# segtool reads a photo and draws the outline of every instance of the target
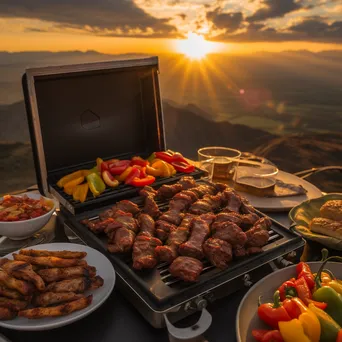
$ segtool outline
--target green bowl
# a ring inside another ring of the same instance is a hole
[[[311,220],[316,217],[320,217],[320,209],[323,204],[330,200],[342,200],[342,193],[333,193],[321,197],[316,199],[308,200],[303,202],[299,205],[293,208],[289,213],[289,217],[292,221],[291,229],[298,233],[306,239],[312,240],[318,242],[327,247],[337,250],[342,250],[342,240],[335,238],[312,232],[309,227]]]

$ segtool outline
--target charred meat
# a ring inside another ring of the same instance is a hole
[[[121,227],[109,233],[108,247],[107,245],[107,247],[108,251],[112,253],[121,253],[128,252],[132,249],[134,241],[136,235],[133,231],[128,229],[124,227]]]
[[[191,222],[191,233],[189,239],[184,243],[179,246],[179,254],[186,256],[195,257],[193,258],[201,259],[204,257],[202,245],[209,234],[210,230],[209,226],[207,222],[200,218],[196,217]]]
[[[158,220],[156,223],[156,237],[162,241],[166,241],[169,235],[172,231],[176,230],[177,227],[174,225],[168,222],[162,220]]]
[[[139,234],[135,240],[133,247],[133,252],[132,256],[133,260],[133,268],[138,270],[143,269],[154,268],[157,264],[158,261],[156,255],[155,250],[157,246],[161,246],[162,242],[159,239],[141,234]]]
[[[142,213],[143,214],[140,214],[138,218],[138,222],[140,227],[140,231],[139,234],[149,235],[150,236],[154,236],[155,232],[155,223],[153,219],[150,215]]]
[[[139,192],[139,195],[143,197],[147,197],[150,196],[155,197],[157,195],[157,191],[152,188],[153,187],[148,186],[144,186]]]
[[[270,228],[271,223],[269,219],[265,218],[260,218],[251,229],[246,232],[247,239],[247,243],[246,243],[248,247],[261,247],[267,244],[269,237],[268,229]]]
[[[243,232],[241,228],[232,222],[226,221],[228,222],[218,222],[213,224],[212,227],[213,233],[213,237],[216,238],[229,242],[232,246],[239,245],[245,245],[247,238],[246,234]]]
[[[145,196],[145,201],[144,205],[143,212],[149,215],[154,219],[157,219],[161,214],[161,213],[154,199],[154,196],[147,196],[146,198]]]
[[[215,267],[222,269],[227,268],[229,263],[232,259],[232,247],[228,242],[218,239],[213,238],[209,238],[204,242],[203,247],[204,253],[205,255]]]
[[[186,282],[194,282],[198,280],[199,276],[203,269],[203,265],[202,262],[197,259],[191,257],[181,256],[175,259],[171,265],[170,264],[169,270],[172,276],[179,278]]]
[[[222,204],[224,204],[226,206],[224,211],[233,212],[237,212],[238,214],[242,203],[242,201],[239,195],[232,189],[226,189],[226,190],[222,192]]]
[[[185,210],[188,209],[192,202],[192,198],[182,192],[180,192],[176,194],[169,203],[169,207],[171,211],[172,210],[180,212]]]
[[[114,230],[118,229],[120,227],[124,227],[134,232],[135,233],[137,233],[139,228],[137,221],[133,216],[131,213],[126,212],[119,210],[117,210],[113,218],[114,218],[115,222],[116,222],[116,226],[109,226],[105,228],[105,233],[108,234]]]
[[[168,210],[168,211],[162,214],[159,219],[163,221],[165,221],[174,225],[178,226],[181,222],[184,215],[180,213],[176,210]]]
[[[182,185],[178,183],[171,185],[163,185],[158,189],[157,194],[158,198],[165,199],[167,199],[172,198],[172,197],[183,189]]]
[[[239,258],[240,258],[244,257],[248,255],[247,251],[244,246],[239,245],[235,245],[233,248],[233,253],[234,257]]]
[[[239,226],[240,226],[242,222],[242,218],[241,215],[235,212],[220,212],[220,213],[216,215],[216,219],[215,222],[224,222],[229,221],[234,223]]]
[[[198,185],[193,177],[189,176],[183,176],[178,183],[181,185],[183,190],[185,190],[197,187]]]

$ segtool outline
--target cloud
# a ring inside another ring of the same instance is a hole
[[[256,21],[261,21],[266,20],[272,18],[282,17],[288,13],[298,10],[302,8],[300,4],[294,0],[263,0],[262,7],[258,9],[255,13],[246,19],[251,22]]]
[[[96,34],[111,35],[138,35],[156,37],[164,37],[177,36],[177,29],[173,26],[169,24],[169,18],[159,19],[150,15],[137,6],[130,0],[48,0],[4,0],[0,2],[0,17],[11,18],[21,18],[38,19],[50,22],[54,22],[66,27],[79,28],[87,28],[87,30]]]
[[[240,28],[241,23],[242,25],[243,19],[243,14],[240,12],[234,12],[226,13],[222,12],[222,9],[218,8],[215,9],[215,10],[207,12],[206,16],[207,20],[212,22],[214,25],[216,29],[225,29],[228,31],[233,32]]]

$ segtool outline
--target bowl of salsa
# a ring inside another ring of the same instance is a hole
[[[14,240],[18,240],[25,239],[31,236],[46,225],[56,208],[56,202],[53,200],[35,193],[25,193],[21,195],[6,195],[0,199],[0,235],[5,236]]]

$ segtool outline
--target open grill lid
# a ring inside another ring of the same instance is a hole
[[[137,59],[96,63],[27,69],[22,80],[38,183],[40,192],[47,196],[50,195],[49,179],[62,170],[73,170],[86,165],[93,166],[97,157],[107,159],[124,155],[135,154],[146,155],[152,152],[165,149],[164,127],[158,76],[158,57]]]

